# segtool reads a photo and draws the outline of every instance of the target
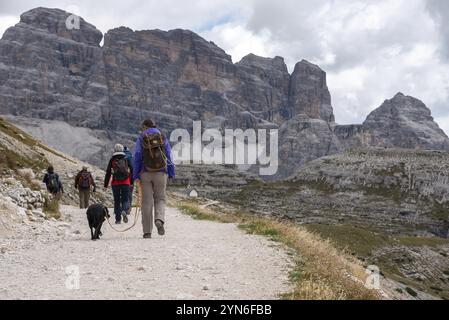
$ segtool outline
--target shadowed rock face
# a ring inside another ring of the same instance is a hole
[[[397,105],[406,104],[407,108],[393,108],[388,118],[383,111],[371,114],[363,126],[339,126],[335,124],[330,94],[326,82],[326,73],[317,66],[304,60],[297,63],[290,75],[282,57],[265,58],[250,54],[234,65],[230,56],[213,43],[207,41],[191,31],[178,29],[169,31],[153,30],[137,32],[123,26],[109,31],[104,36],[104,45],[100,46],[102,33],[81,18],[79,31],[66,29],[66,21],[70,14],[58,9],[37,8],[23,14],[19,23],[6,31],[0,43],[0,114],[8,115],[25,130],[29,129],[49,144],[49,121],[64,121],[74,128],[82,127],[104,142],[100,148],[87,148],[82,158],[101,166],[109,156],[109,150],[117,140],[129,145],[137,133],[143,119],[151,117],[166,134],[177,128],[192,129],[192,120],[203,120],[203,128],[280,128],[281,163],[278,178],[287,176],[307,161],[354,146],[379,145],[418,148],[445,148],[447,138],[430,117],[430,111],[422,104],[407,102],[409,98],[394,98],[390,104]],[[78,140],[70,143],[80,148],[89,141],[73,134],[75,130],[67,130],[65,139]],[[75,155],[68,147],[61,150]],[[62,128],[59,122],[54,122],[58,128]],[[26,118],[34,121],[19,120]]]
[[[317,66],[304,60],[296,64],[294,71],[291,78],[290,87],[290,106],[292,116],[299,114],[305,114],[313,119],[321,119],[330,122],[334,122],[335,118],[333,114],[333,109],[331,105],[331,97],[326,82],[326,74]]]

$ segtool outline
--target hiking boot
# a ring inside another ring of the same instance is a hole
[[[144,234],[143,237],[145,239],[151,239],[151,233],[146,233],[148,234]]]
[[[128,217],[125,211],[123,211],[122,214],[123,220],[125,224],[128,223]]]
[[[163,235],[165,234],[164,223],[160,220],[156,220],[155,223],[156,226],[158,231],[158,234],[162,236]]]

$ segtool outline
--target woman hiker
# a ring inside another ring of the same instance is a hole
[[[114,201],[114,211],[116,224],[120,224],[123,216],[123,223],[128,223],[127,213],[129,208],[129,193],[130,187],[133,183],[133,166],[127,159],[123,145],[117,143],[114,148],[114,153],[109,162],[106,172],[104,183],[105,191],[111,183],[112,189]]]
[[[152,237],[153,223],[156,225],[159,235],[164,235],[166,193],[167,175],[170,179],[175,177],[175,167],[172,160],[171,148],[168,140],[161,133],[152,120],[147,119],[142,123],[142,132],[137,140],[136,145],[134,159],[134,180],[136,181],[141,193],[143,236],[146,240]],[[153,214],[153,207],[154,209],[154,217]]]

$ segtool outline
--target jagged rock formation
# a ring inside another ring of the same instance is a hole
[[[448,140],[445,134],[434,121],[430,111],[420,100],[398,93],[393,99],[387,100],[377,109],[369,115],[363,125],[366,131],[370,131],[372,138],[371,144],[375,146],[396,147],[415,149],[416,148],[440,150],[448,150],[449,145]]]
[[[37,8],[23,14],[19,23],[6,31],[0,43],[0,114],[8,115],[25,130],[33,132],[45,141],[78,158],[71,145],[87,146],[82,158],[98,165],[105,165],[112,146],[118,140],[131,146],[143,118],[152,117],[166,133],[176,128],[191,129],[193,120],[203,120],[203,127],[234,128],[280,128],[281,163],[278,178],[286,177],[307,161],[355,146],[379,145],[418,148],[448,148],[447,137],[433,121],[427,108],[410,97],[398,96],[371,114],[362,126],[336,126],[325,73],[317,66],[303,60],[297,63],[290,75],[282,57],[264,58],[250,54],[234,65],[230,56],[213,43],[207,41],[191,31],[177,29],[166,32],[161,30],[135,31],[123,26],[109,31],[104,35],[104,46],[99,46],[103,36],[94,26],[81,19],[80,30],[67,30],[65,23],[70,14],[58,9]],[[61,131],[61,141],[76,140],[67,144],[47,140],[50,126],[45,121],[63,121],[75,130]],[[80,127],[100,142],[93,148],[87,145],[88,139],[82,139],[73,134]]]
[[[310,118],[304,114],[300,114],[283,124],[280,128],[280,139],[279,158],[282,165],[282,174],[291,173],[309,161],[331,154],[338,152],[340,150],[338,141],[329,123],[323,120]]]

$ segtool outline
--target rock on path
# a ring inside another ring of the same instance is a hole
[[[245,234],[234,225],[194,220],[175,209],[168,207],[166,236],[162,237],[155,234],[151,240],[143,240],[140,220],[134,230],[121,234],[113,232],[107,223],[103,229],[104,236],[101,241],[91,242],[84,210],[63,207],[66,216],[73,221],[69,224],[46,221],[44,230],[39,233],[42,223],[34,223],[29,230],[34,231],[0,237],[0,246],[6,248],[0,255],[0,299],[276,299],[281,293],[289,291],[288,272],[291,264],[287,254],[280,246],[262,237]],[[76,274],[79,269],[79,289],[72,289],[77,287]]]

